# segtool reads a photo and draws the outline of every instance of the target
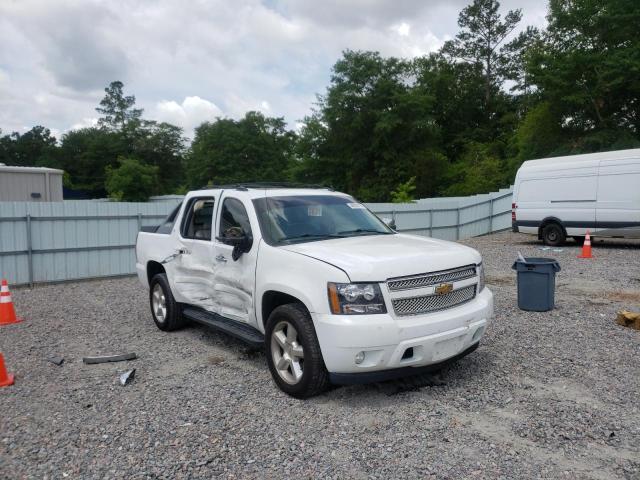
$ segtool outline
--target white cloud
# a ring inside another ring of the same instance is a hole
[[[187,96],[180,104],[172,100],[169,101],[165,100],[158,102],[153,113],[152,117],[158,121],[171,123],[179,126],[183,128],[188,136],[192,136],[193,129],[201,123],[207,121],[214,121],[216,117],[220,117],[224,115],[219,107],[212,102],[197,96]]]
[[[239,119],[247,110],[257,110],[269,115],[285,117],[291,128],[312,110],[316,94],[323,94],[330,78],[330,69],[345,49],[378,50],[384,55],[413,57],[433,51],[457,32],[457,14],[471,0],[350,0],[301,1],[297,0],[220,0],[132,2],[128,0],[56,0],[0,1],[0,31],[3,37],[0,53],[0,128],[5,132],[21,129],[23,125],[42,125],[63,132],[96,117],[95,108],[104,94],[103,88],[114,80],[124,81],[126,94],[136,94],[137,106],[145,109],[145,118],[174,122],[184,128],[186,134],[201,121],[221,115]],[[526,23],[544,24],[545,5],[533,0],[503,0],[503,10],[523,6]]]
[[[86,117],[81,119],[81,121],[74,124],[68,129],[71,130],[78,130],[84,128],[94,127],[97,126],[98,122],[98,118],[94,117]]]
[[[396,26],[395,25],[395,29],[398,34],[399,35],[404,37],[409,36],[411,31],[411,26],[407,23],[403,22]]]

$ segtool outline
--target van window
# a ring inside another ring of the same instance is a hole
[[[213,219],[213,215],[214,199],[209,197],[197,197],[190,200],[186,210],[186,214],[182,226],[182,237],[187,238],[201,240],[211,240],[211,235]]]

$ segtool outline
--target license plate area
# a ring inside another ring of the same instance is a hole
[[[441,341],[435,343],[433,349],[432,357],[432,361],[438,361],[446,359],[451,357],[455,355],[460,352],[463,346],[464,342],[464,336],[459,336]]]

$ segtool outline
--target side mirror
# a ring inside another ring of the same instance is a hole
[[[216,239],[222,243],[235,247],[241,245],[246,239],[246,235],[241,235],[243,236],[235,236],[231,237],[221,236],[217,236]]]
[[[243,235],[237,236],[220,236],[216,237],[217,240],[227,245],[233,246],[232,257],[233,261],[237,261],[243,253],[248,252],[251,248],[253,240],[252,235],[247,235],[243,233]]]
[[[396,230],[396,224],[394,219],[393,218],[385,217],[381,217],[381,220],[390,228],[394,230]]]

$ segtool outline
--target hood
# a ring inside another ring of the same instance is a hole
[[[384,281],[390,278],[412,275],[448,269],[481,262],[481,255],[475,250],[457,243],[425,237],[421,237],[403,234],[379,235],[357,236],[340,239],[333,239],[283,246],[284,249],[311,257],[333,265],[345,271],[352,281]]]

